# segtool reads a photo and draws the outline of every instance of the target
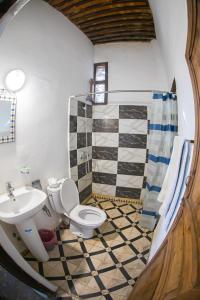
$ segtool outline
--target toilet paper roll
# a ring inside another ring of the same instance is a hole
[[[58,182],[57,178],[51,177],[53,178],[49,178],[48,181],[49,188],[50,187],[55,188],[59,187],[60,183]]]

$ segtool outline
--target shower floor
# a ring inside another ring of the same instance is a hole
[[[26,256],[27,261],[31,264],[31,266],[47,279],[59,287],[58,294],[64,297],[70,296],[74,299],[92,299],[101,300],[105,299],[116,300],[123,300],[127,299],[137,278],[144,268],[148,258],[152,236],[152,232],[141,229],[138,225],[139,216],[141,209],[140,205],[121,202],[96,199],[90,199],[87,203],[98,207],[104,210],[107,215],[107,220],[100,228],[96,229],[95,235],[92,239],[86,240],[77,237],[71,233],[69,229],[59,230],[57,232],[58,244],[53,251],[49,252],[50,260],[44,263],[36,261],[30,254]]]

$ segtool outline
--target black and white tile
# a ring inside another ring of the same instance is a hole
[[[119,105],[119,119],[138,119],[147,120],[147,106],[143,106],[129,105]]]
[[[70,104],[70,165],[71,175],[72,179],[76,182],[79,192],[79,196],[81,202],[91,195],[92,191],[92,109],[91,105],[86,104],[81,101],[77,101],[77,99],[73,99]]]
[[[118,159],[118,147],[107,147],[107,145],[105,146],[98,147],[94,146],[94,142],[93,140],[92,153],[92,158],[97,159],[104,160],[108,160],[117,161]]]
[[[71,175],[77,184],[82,199],[90,191],[100,194],[121,197],[139,199],[143,199],[145,187],[145,175],[147,152],[147,129],[148,125],[147,114],[147,106],[121,105],[110,105],[92,106],[76,100],[73,100],[71,104],[70,129],[70,148],[71,170]]]
[[[144,169],[145,165],[144,163],[140,163],[124,162],[118,161],[118,169],[117,173],[120,174],[128,175],[139,176],[144,176]]]
[[[147,154],[147,133],[148,127],[147,110],[147,106],[121,105],[102,105],[93,107],[93,122],[92,145],[92,161],[93,181],[92,185],[94,193],[126,198],[142,199],[145,187],[145,166]]]
[[[147,145],[147,134],[135,134],[119,133],[119,147],[129,148],[133,148],[146,149]]]
[[[101,132],[118,133],[119,131],[119,120],[115,119],[93,119],[93,132]]]
[[[93,178],[92,182],[95,183],[105,184],[112,185],[116,185],[116,179],[117,175],[115,174],[106,173],[98,172],[93,172]]]

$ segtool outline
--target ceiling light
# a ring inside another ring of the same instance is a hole
[[[19,91],[23,86],[25,82],[25,77],[26,79],[25,73],[20,69],[17,69],[9,71],[5,78],[5,84],[7,89],[14,92]]]

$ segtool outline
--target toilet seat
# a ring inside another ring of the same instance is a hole
[[[81,225],[91,227],[98,227],[105,221],[106,217],[106,216],[105,212],[98,208],[92,206],[80,205],[75,206],[70,213],[70,218]]]
[[[81,205],[79,199],[79,193],[76,185],[74,181],[70,178],[71,179],[65,179],[60,186],[59,195],[56,199],[60,202],[60,206],[58,212],[63,214],[70,219],[70,228],[73,233],[77,236],[84,238],[92,238],[95,234],[94,230],[100,226],[105,222],[106,218],[106,213],[102,210],[98,208],[91,206],[85,205]]]

